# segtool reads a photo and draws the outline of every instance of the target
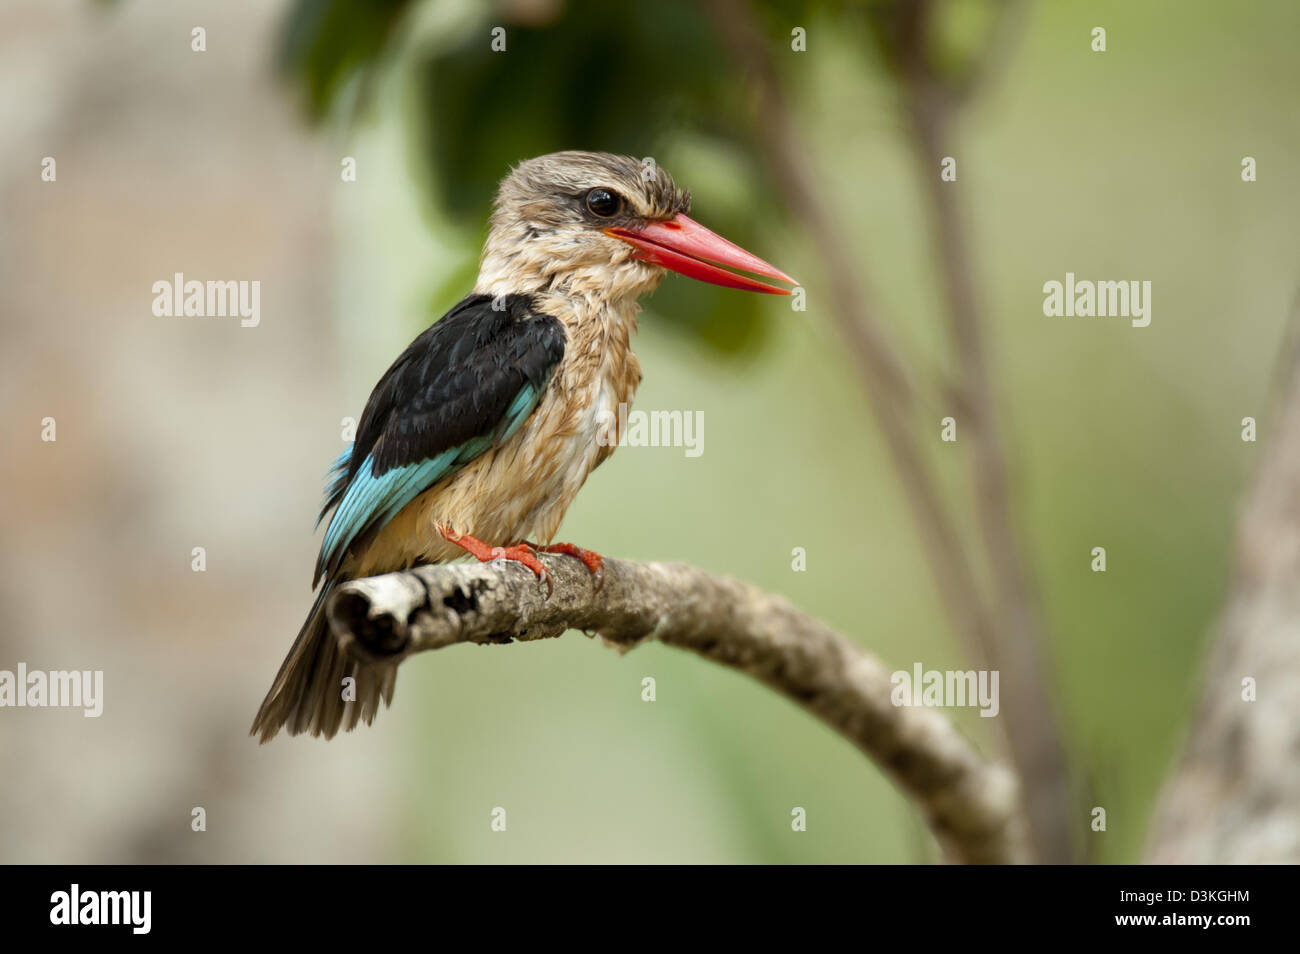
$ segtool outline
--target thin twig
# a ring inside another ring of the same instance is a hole
[[[973,448],[980,522],[997,590],[994,608],[987,605],[961,537],[916,442],[915,427],[905,414],[914,399],[913,389],[890,344],[873,319],[870,291],[862,263],[851,259],[844,235],[825,204],[794,126],[782,84],[751,8],[741,0],[710,0],[716,25],[755,88],[757,131],[770,172],[790,211],[802,221],[827,267],[831,315],[851,350],[910,504],[931,571],[950,620],[973,664],[1000,671],[1010,704],[1000,721],[1014,762],[1023,774],[1038,858],[1059,863],[1071,859],[1069,774],[1059,726],[1046,689],[1036,600],[1015,536],[1005,458],[997,425],[968,258],[949,193],[931,197],[944,204],[935,210],[955,347],[962,362],[962,378],[957,393]],[[942,84],[934,77],[926,48],[931,6],[922,0],[899,4],[895,38],[915,131],[927,134],[926,149],[958,103],[967,101],[990,71],[979,66],[959,91]],[[1009,3],[1002,6],[993,30],[1001,37],[1019,6]],[[918,130],[921,121],[935,126]],[[996,47],[988,56],[1003,55]]]
[[[929,51],[934,5],[928,0],[919,0],[902,6],[897,38],[905,106],[928,203],[946,300],[949,331],[959,370],[966,440],[971,450],[975,507],[996,593],[995,608],[999,625],[990,629],[989,664],[1002,673],[1004,728],[1014,762],[1020,770],[1039,861],[1065,864],[1073,859],[1071,778],[1059,719],[1050,697],[1041,612],[1035,586],[1018,539],[1005,441],[1002,436],[973,265],[954,185],[939,179],[939,160],[951,154],[950,133],[959,99],[936,71]],[[986,46],[985,58],[1004,56],[1005,50]],[[1014,4],[1002,4],[1002,22],[1014,14]]]
[[[640,563],[606,558],[604,587],[597,591],[586,568],[570,558],[545,556],[555,589],[548,600],[529,571],[513,563],[437,565],[345,583],[333,597],[327,614],[334,633],[347,650],[371,665],[395,665],[412,653],[463,643],[496,644],[556,637],[573,628],[597,635],[624,652],[650,639],[693,652],[759,679],[833,727],[879,764],[920,809],[945,854],[952,861],[975,863],[1011,863],[1029,860],[1015,776],[1004,767],[986,762],[944,715],[938,710],[892,704],[890,670],[879,660],[782,599],[744,583],[680,564]]]
[[[710,0],[719,31],[749,78],[758,100],[754,114],[765,163],[785,206],[802,224],[826,266],[829,300],[826,312],[845,341],[894,464],[919,533],[922,548],[946,614],[957,633],[965,640],[968,655],[976,665],[985,666],[987,634],[992,624],[960,536],[917,441],[915,424],[907,417],[914,400],[913,385],[887,336],[874,320],[870,283],[863,263],[852,258],[844,232],[822,200],[816,177],[800,144],[784,92],[750,7],[738,0]],[[937,435],[937,420],[930,425]]]

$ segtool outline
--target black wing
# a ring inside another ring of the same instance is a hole
[[[534,311],[529,296],[469,296],[414,341],[379,380],[365,407],[351,451],[338,461],[321,515],[333,511],[316,569],[316,578],[334,575],[353,542],[383,525],[420,493],[508,436],[532,413],[565,349],[564,326],[556,318]]]

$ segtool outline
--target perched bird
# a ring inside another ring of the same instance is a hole
[[[720,286],[787,295],[791,290],[739,272],[793,284],[794,279],[688,218],[690,197],[656,164],[609,154],[571,151],[524,160],[500,184],[474,291],[413,341],[373,388],[351,446],[333,465],[319,521],[331,514],[316,566],[317,599],[254,720],[251,732],[265,742],[281,729],[327,736],[374,718],[381,700],[391,702],[397,667],[364,664],[342,651],[329,631],[324,609],[333,589],[343,581],[462,557],[517,560],[549,584],[537,551],[565,553],[582,560],[600,582],[601,556],[571,544],[552,544],[563,516],[591,471],[612,453],[621,435],[599,432],[619,420],[618,405],[631,403],[642,373],[629,341],[637,326],[638,298],[656,288],[668,270]],[[354,676],[354,697],[345,699],[343,679]]]

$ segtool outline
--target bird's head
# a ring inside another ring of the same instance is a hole
[[[611,154],[571,151],[546,155],[520,163],[503,181],[497,195],[476,291],[494,295],[551,290],[574,296],[604,299],[634,298],[655,288],[668,270],[717,285],[774,294],[789,294],[791,290],[750,275],[796,285],[792,278],[689,218],[690,193],[678,189],[670,175],[655,163]]]

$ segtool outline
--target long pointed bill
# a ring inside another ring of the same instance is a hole
[[[638,259],[665,267],[688,277],[726,287],[772,294],[791,294],[791,289],[765,283],[732,269],[795,285],[796,281],[770,264],[718,235],[683,214],[678,214],[673,220],[652,223],[641,229],[607,228],[605,232],[636,247]]]

